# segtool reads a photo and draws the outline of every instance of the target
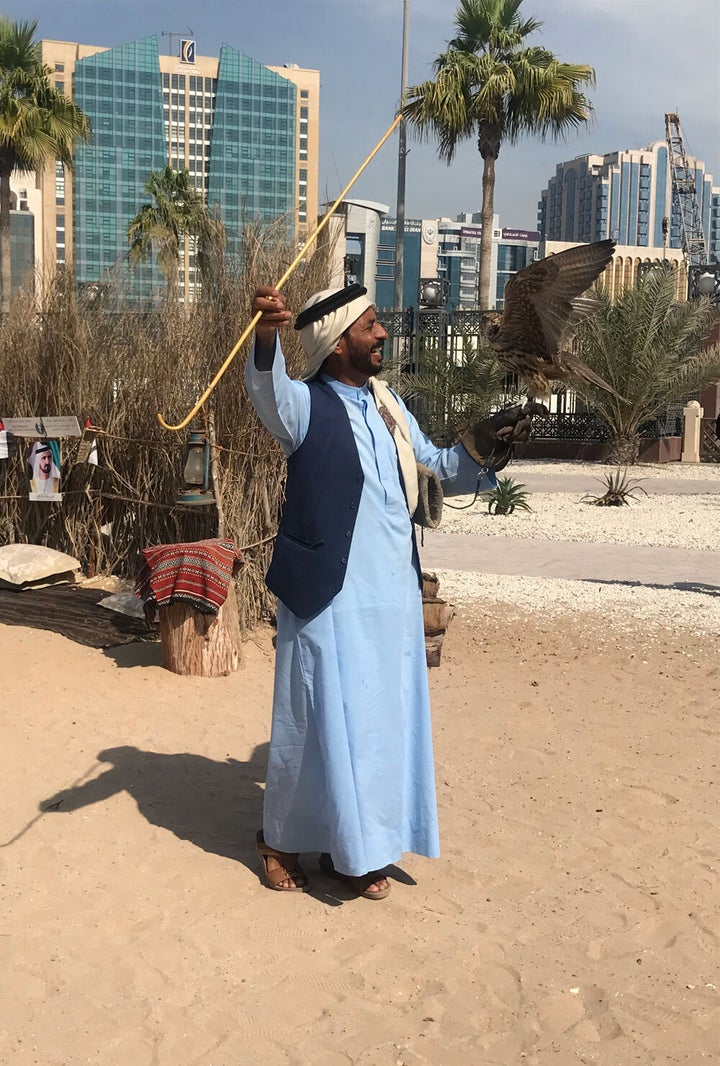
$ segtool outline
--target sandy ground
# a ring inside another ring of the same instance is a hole
[[[258,633],[246,646],[246,667],[233,677],[209,681],[176,677],[160,668],[158,646],[135,644],[103,654],[53,634],[12,627],[1,628],[3,810],[0,858],[0,1062],[5,1066],[427,1066],[518,1066],[696,1064],[720,1058],[720,792],[717,639],[652,628],[651,637],[617,632],[595,614],[575,613],[563,622],[520,610],[466,605],[450,624],[441,667],[431,672],[443,857],[435,862],[411,856],[391,872],[394,891],[382,904],[353,898],[316,873],[311,894],[279,895],[261,885],[252,840],[260,820],[272,677],[271,633]]]

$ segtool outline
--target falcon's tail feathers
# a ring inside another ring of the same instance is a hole
[[[615,389],[589,367],[584,362],[571,352],[563,351],[560,357],[561,364],[565,370],[570,372],[575,377],[590,384],[592,384],[610,393],[623,402],[628,403]],[[552,376],[548,373],[548,377]]]

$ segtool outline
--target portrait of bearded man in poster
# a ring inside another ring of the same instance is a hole
[[[59,441],[55,440],[39,440],[32,443],[28,457],[28,466],[30,482],[29,500],[41,501],[59,501],[63,499],[60,490],[61,465]]]

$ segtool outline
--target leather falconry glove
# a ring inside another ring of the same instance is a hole
[[[511,459],[514,445],[525,442],[529,439],[533,415],[548,415],[548,410],[543,404],[533,401],[529,401],[522,405],[514,405],[503,409],[476,423],[460,437],[460,442],[475,462],[482,466],[489,466],[496,472],[503,469]]]

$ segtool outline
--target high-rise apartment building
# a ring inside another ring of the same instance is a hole
[[[590,242],[611,237],[624,247],[648,249],[649,259],[660,257],[664,248],[681,248],[681,220],[673,198],[667,144],[663,139],[644,149],[620,151],[603,155],[586,155],[558,165],[538,204],[538,228],[548,242]],[[714,187],[712,175],[706,172],[704,163],[691,158],[689,164],[695,175],[695,188],[706,242],[708,262],[720,256],[720,188]],[[663,233],[666,218],[667,236]]]
[[[35,187],[35,180],[33,174],[14,171],[10,179],[10,238],[9,243],[12,279],[12,292],[32,281],[36,262],[40,254],[40,233],[38,222],[40,203],[40,193]],[[0,277],[0,295],[2,292],[2,281]]]
[[[477,308],[480,261],[480,245],[482,228],[476,215],[465,212],[454,220],[444,218],[438,219],[438,277],[448,282],[449,297],[448,304],[450,310],[463,309],[471,310]]]
[[[174,170],[187,169],[193,183],[226,226],[229,251],[239,253],[244,221],[287,219],[288,230],[300,241],[317,218],[319,113],[319,72],[291,65],[269,68],[225,44],[216,58],[197,55],[194,40],[181,40],[178,56],[160,54],[156,36],[109,48],[42,40],[43,59],[54,74],[56,87],[69,94],[90,119],[95,133],[90,143],[77,145],[74,172],[68,173],[58,164],[54,175],[42,175],[43,260],[46,267],[73,261],[78,284],[96,283],[128,253],[127,226],[149,198],[143,187],[149,175],[169,164]],[[183,251],[180,275],[181,293],[192,300],[198,280],[193,241]],[[133,270],[134,289],[145,294],[162,282],[156,266],[150,262]]]

